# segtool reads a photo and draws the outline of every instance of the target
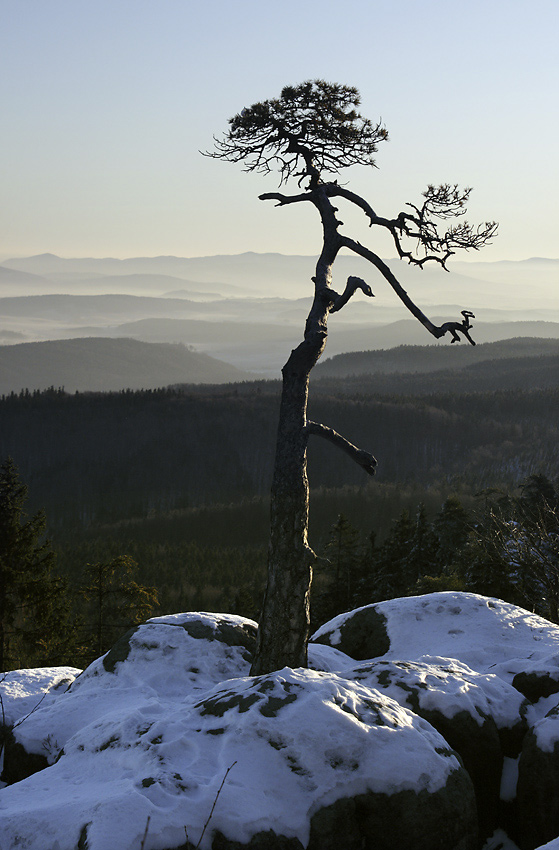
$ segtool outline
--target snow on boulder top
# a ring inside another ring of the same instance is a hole
[[[73,667],[49,667],[45,668],[33,668],[10,671],[0,675],[0,694],[2,702],[3,722],[7,725],[11,725],[31,712],[40,704],[44,706],[48,705],[62,693],[67,690],[69,686],[82,671]]]
[[[55,703],[40,707],[15,730],[16,740],[24,746],[27,752],[42,753],[47,736],[58,745],[48,756],[52,762],[68,738],[81,728],[107,714],[127,709],[132,704],[141,705],[155,701],[180,701],[194,697],[226,679],[247,675],[250,669],[251,653],[249,647],[254,646],[257,626],[253,621],[231,615],[201,613],[171,615],[152,619],[126,633],[105,655],[93,662]]]
[[[91,850],[139,848],[149,819],[148,846],[169,847],[184,846],[186,828],[189,841],[196,847],[223,781],[209,827],[199,847],[209,849],[216,829],[232,840],[245,843],[255,834],[269,830],[307,845],[314,815],[339,799],[367,793],[386,795],[423,792],[421,801],[458,780],[466,784],[450,796],[458,816],[472,787],[455,754],[432,726],[381,693],[329,673],[286,669],[269,675],[229,681],[205,693],[199,701],[151,703],[102,718],[72,736],[56,764],[4,789],[0,797],[0,846],[42,850],[46,847],[75,850],[79,840]]]
[[[539,847],[535,848],[535,850],[559,850],[559,837],[549,842],[544,845],[540,845]]]
[[[110,688],[136,687],[149,688],[156,694],[183,697],[188,693],[207,689],[223,679],[245,675],[248,671],[256,638],[257,624],[253,621],[234,615],[197,612],[190,612],[154,618],[130,630],[103,656],[88,667],[71,688],[72,692],[100,688],[99,676],[103,681],[103,687]]]
[[[449,719],[464,711],[480,726],[490,717],[498,728],[509,728],[520,722],[525,700],[520,692],[494,675],[478,673],[456,660],[424,656],[421,661],[393,661],[377,659],[355,664],[351,670],[345,668],[342,676],[372,688],[378,689],[402,705],[432,721],[430,716],[435,712]]]
[[[312,669],[318,671],[338,673],[344,676],[344,670],[349,667],[352,667],[355,662],[353,658],[338,650],[333,647],[317,643],[314,644],[308,643],[308,666]]]
[[[537,712],[537,708],[531,716],[532,723],[531,727],[531,731],[535,737],[538,748],[542,751],[551,754],[559,743],[559,705],[556,704],[542,717],[538,719]]]
[[[463,592],[441,592],[420,596],[399,598],[369,605],[338,616],[324,625],[313,636],[311,640],[331,645],[357,660],[378,657],[397,659],[416,660],[426,655],[458,659],[477,672],[493,672],[510,683],[514,675],[526,666],[526,661],[534,661],[559,650],[559,626],[521,608],[494,598]]]

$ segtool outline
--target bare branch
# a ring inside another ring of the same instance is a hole
[[[374,224],[378,224],[382,222],[377,216],[375,212],[365,199],[353,192],[333,182],[326,186],[326,194],[330,197],[342,197],[357,206],[361,208],[370,220],[370,227]]]
[[[313,194],[309,192],[300,194],[295,196],[287,196],[281,193],[275,192],[270,193],[265,193],[258,196],[260,200],[277,200],[278,202],[275,206],[283,206],[283,205],[295,203],[303,201],[313,201]]]
[[[444,220],[464,215],[471,191],[470,187],[462,190],[456,185],[443,184],[437,187],[431,186],[423,193],[425,200],[420,207],[413,204],[407,204],[414,212],[402,212],[395,218],[389,219],[378,216],[365,199],[335,182],[325,184],[325,190],[328,197],[341,197],[362,209],[369,219],[369,226],[378,225],[390,231],[399,257],[422,268],[427,262],[435,262],[446,269],[446,261],[454,254],[456,249],[471,250],[480,250],[497,234],[497,224],[493,222],[486,222],[475,227],[466,221],[447,228],[444,232],[440,233],[435,219]],[[403,239],[409,239],[416,242],[415,248],[406,249]]]
[[[358,448],[334,430],[328,427],[314,421],[308,420],[306,424],[306,430],[309,435],[314,435],[319,436],[329,441],[349,455],[353,461],[363,468],[365,472],[370,475],[374,475],[377,464],[375,457],[371,454]]]
[[[146,824],[143,836],[141,841],[140,850],[144,850],[146,838],[147,839],[151,817],[152,816],[148,815],[147,818]]]
[[[202,840],[213,815],[213,813],[225,783],[227,779],[228,774],[237,763],[235,760],[227,769],[214,799],[212,807],[207,819],[205,823],[201,834],[195,849],[196,850],[200,847]]]
[[[34,713],[39,708],[49,692],[45,691],[39,700],[31,710],[30,712],[13,724],[12,729],[14,729],[18,727]]]
[[[410,312],[422,323],[427,330],[435,336],[438,336],[437,332],[438,328],[425,315],[409,297],[391,270],[381,258],[369,249],[358,242],[342,235],[342,243],[343,245],[370,262],[378,269]]]
[[[441,337],[448,332],[452,335],[451,343],[460,342],[460,338],[459,333],[463,334],[470,343],[472,345],[476,345],[475,341],[470,337],[469,331],[473,326],[468,319],[475,318],[474,314],[466,310],[461,311],[464,318],[462,322],[446,322],[438,328]]]
[[[455,249],[478,250],[486,245],[497,234],[497,223],[487,222],[477,228],[465,221],[446,229],[443,233],[439,232],[436,220],[442,221],[464,215],[471,192],[471,188],[460,189],[458,185],[442,184],[438,186],[429,185],[423,196],[425,200],[420,208],[413,204],[408,204],[414,213],[400,213],[396,221],[396,228],[393,235],[400,258],[422,267],[426,262],[435,261],[445,268],[446,261],[455,253]],[[401,242],[401,235],[417,240],[416,250],[405,250]],[[417,256],[417,251],[422,251],[424,256]]]
[[[330,313],[337,312],[345,306],[357,289],[360,289],[366,295],[370,297],[374,297],[374,294],[368,284],[360,278],[355,276],[349,276],[347,280],[346,287],[343,293],[340,295],[332,291],[332,295],[335,296],[335,299],[330,307]],[[315,278],[312,278],[314,283]]]
[[[347,237],[341,237],[343,245],[369,261],[378,269],[407,308],[435,338],[439,339],[447,333],[451,334],[453,342],[460,341],[459,333],[463,334],[471,344],[475,345],[468,332],[472,327],[469,318],[474,318],[474,314],[468,311],[461,311],[464,318],[462,322],[447,322],[440,326],[434,325],[431,321],[411,299],[390,269],[380,257],[360,243]]]

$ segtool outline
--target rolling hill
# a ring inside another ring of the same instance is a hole
[[[51,254],[5,260],[2,265],[7,268],[42,276],[68,284],[66,291],[74,291],[72,281],[98,278],[98,292],[105,291],[102,277],[134,275],[168,276],[188,281],[188,288],[216,290],[219,281],[225,286],[242,288],[244,294],[290,297],[301,297],[312,293],[311,277],[316,263],[316,257],[247,252],[242,254],[184,258],[165,256],[121,259],[109,258],[61,258]],[[543,318],[542,310],[558,312],[552,300],[559,276],[559,260],[535,258],[527,261],[498,263],[453,261],[449,266],[449,273],[433,265],[418,269],[391,258],[387,263],[417,302],[427,308],[442,303],[459,303],[462,309],[478,310],[496,307],[521,311],[524,318]],[[373,288],[377,304],[395,305],[397,299],[384,279],[365,261],[357,257],[341,254],[337,260],[333,285],[340,289],[348,274],[356,274],[365,278]],[[171,291],[178,286],[167,286],[167,291]]]
[[[537,358],[546,356],[559,355],[559,339],[526,337],[517,337],[473,346],[466,345],[401,345],[390,349],[352,352],[337,355],[318,364],[314,373],[315,377],[343,377],[373,374],[410,373],[414,374],[468,368],[480,363],[515,358]]]
[[[67,392],[82,391],[112,391],[124,389],[153,389],[176,383],[224,383],[245,380],[253,376],[207,355],[194,352],[182,345],[146,343],[131,339],[114,339],[83,338],[0,346],[0,394],[19,393],[22,389],[39,390],[51,387],[64,387]]]

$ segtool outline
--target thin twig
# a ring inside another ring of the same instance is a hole
[[[140,847],[140,850],[144,850],[145,842],[147,837],[151,816],[149,815],[148,814],[145,828]]]
[[[0,774],[3,770],[2,757],[4,752],[5,742],[5,736],[4,732],[5,726],[5,713],[3,699],[1,692],[0,693],[0,707],[2,715],[2,734],[0,737]],[[5,672],[0,680],[0,684],[4,683],[6,676]]]
[[[0,705],[2,716],[2,725],[5,726],[5,715],[3,699],[2,695],[0,690]],[[5,672],[0,680],[0,684],[2,684],[5,680],[6,676]]]
[[[207,819],[204,825],[201,835],[197,844],[194,850],[199,850],[201,843],[208,825],[209,824],[219,797],[224,785],[228,775],[231,770],[237,762],[236,760],[226,771],[220,786],[215,797],[211,810]]]
[[[16,728],[27,719],[38,709],[43,701],[47,695],[48,691],[45,691],[41,698],[38,702],[29,713],[19,720],[18,722],[14,723],[12,729]]]

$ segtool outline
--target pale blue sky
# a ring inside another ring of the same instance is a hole
[[[416,201],[427,182],[456,182],[473,186],[470,220],[498,219],[501,234],[492,246],[471,259],[522,259],[534,256],[559,257],[556,232],[558,221],[558,68],[559,2],[555,0],[399,0],[284,0],[280,4],[251,0],[0,0],[0,46],[1,166],[0,259],[49,251],[64,256],[194,256],[251,251],[315,254],[319,233],[312,209],[280,208],[258,201],[257,194],[277,188],[274,178],[243,174],[238,166],[203,158],[199,154],[227,125],[227,118],[246,105],[278,94],[283,85],[317,77],[358,86],[362,94],[362,112],[373,119],[383,118],[391,138],[378,149],[378,170],[351,169],[344,177],[384,215],[396,214],[407,200]],[[394,252],[365,229],[357,235],[389,257]]]

